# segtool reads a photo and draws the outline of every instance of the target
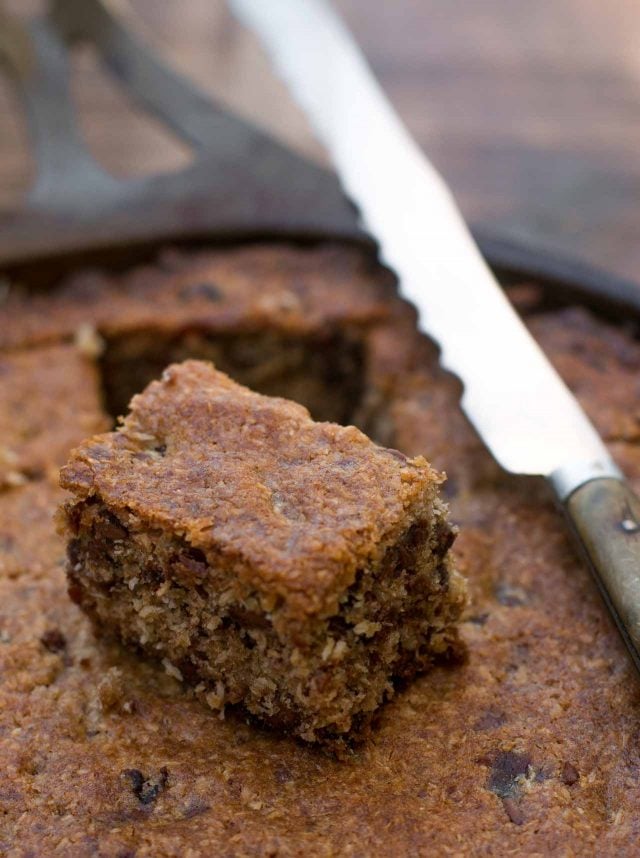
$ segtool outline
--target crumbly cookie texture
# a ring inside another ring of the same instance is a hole
[[[189,361],[171,366],[132,401],[131,410],[118,431],[94,437],[76,449],[61,474],[61,485],[75,495],[63,508],[61,521],[68,538],[68,575],[70,596],[88,613],[100,634],[112,635],[162,662],[168,672],[191,683],[214,710],[238,703],[255,718],[310,742],[320,742],[338,750],[365,731],[378,707],[393,694],[394,680],[407,679],[458,651],[456,624],[465,604],[465,586],[448,553],[455,535],[437,491],[442,479],[421,456],[410,460],[398,451],[378,447],[356,428],[312,421],[306,409],[295,403],[254,393],[202,361]]]
[[[364,396],[373,419],[366,434],[411,456],[423,454],[449,477],[441,489],[461,530],[453,549],[471,590],[471,606],[460,626],[470,657],[460,668],[436,667],[383,707],[375,732],[344,761],[269,730],[256,730],[230,708],[221,720],[166,669],[94,634],[89,619],[67,596],[63,543],[51,520],[65,493],[39,477],[0,493],[0,853],[12,857],[61,855],[77,858],[208,858],[212,855],[264,856],[435,855],[636,855],[640,790],[639,687],[635,669],[591,579],[543,485],[501,472],[459,410],[460,383],[439,368],[437,351],[418,335],[410,308],[389,295],[363,332]],[[530,285],[511,292],[540,343],[603,434],[636,490],[640,490],[640,418],[632,406],[640,390],[640,344],[628,329],[610,324],[581,308],[545,309],[542,290]],[[49,342],[61,340],[65,319],[72,339],[80,323],[91,324],[109,347],[146,311],[151,330],[183,337],[185,315],[177,281],[173,300],[166,293],[170,261],[185,287],[205,283],[200,254],[189,253],[123,276],[78,274],[76,292],[68,282],[46,292],[26,293],[15,286],[0,307],[0,337],[30,350],[25,335],[47,326]],[[287,292],[306,289],[305,315],[312,338],[326,327],[330,293],[342,303],[335,330],[360,326],[362,303],[377,303],[379,272],[348,249],[302,250],[274,244],[213,251],[221,261],[216,286],[225,291],[229,330],[242,328],[281,284]],[[234,285],[256,270],[255,304]],[[37,386],[43,362],[35,360],[24,390]],[[95,351],[89,329],[79,338],[84,352]],[[307,313],[314,289],[317,312]],[[105,323],[111,295],[111,327]],[[277,393],[295,399],[284,385]]]
[[[0,354],[0,490],[15,488],[33,479],[48,478],[57,483],[57,469],[66,461],[70,449],[86,437],[107,428],[108,422],[103,413],[98,386],[98,374],[95,366],[75,345],[57,344]]]

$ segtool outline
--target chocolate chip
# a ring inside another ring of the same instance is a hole
[[[164,582],[165,578],[163,571],[159,568],[152,564],[146,564],[141,570],[139,576],[140,582],[145,585],[147,585],[156,589]]]
[[[255,610],[246,609],[241,605],[231,605],[228,609],[228,615],[237,627],[255,630],[255,629],[261,629],[269,630],[273,627],[268,616]],[[334,629],[333,624],[330,628]]]
[[[184,300],[188,300],[196,298],[201,298],[213,302],[218,302],[222,300],[223,294],[221,290],[215,285],[211,283],[203,282],[188,285],[181,290],[179,294],[180,298]]]
[[[578,782],[580,778],[580,774],[574,765],[568,762],[564,762],[561,775],[563,783],[570,786]]]
[[[137,796],[142,788],[145,778],[141,771],[136,769],[125,769],[122,773],[123,777],[129,779],[133,791]]]
[[[502,798],[511,798],[518,794],[519,790],[518,778],[526,776],[531,765],[531,759],[529,754],[512,751],[498,751],[493,757],[491,764],[491,769],[487,785],[490,790]]]
[[[122,776],[128,779],[131,785],[131,789],[142,805],[147,805],[153,803],[165,787],[167,782],[169,773],[167,767],[160,768],[160,775],[156,778],[145,777],[139,769],[126,769],[122,771]]]
[[[116,517],[108,513],[107,513],[100,519],[100,534],[107,539],[112,540],[125,540],[128,536],[128,530],[120,523]]]
[[[205,554],[201,550],[194,548],[189,548],[179,553],[172,565],[172,575],[181,583],[190,586],[195,586],[198,582],[202,582],[207,577],[208,566]]]
[[[525,821],[524,815],[521,809],[514,799],[510,798],[503,798],[503,806],[510,821],[516,825],[521,826]]]
[[[80,539],[73,539],[69,541],[67,548],[67,557],[69,565],[72,569],[81,564],[83,558],[82,545]]]
[[[436,526],[434,530],[435,542],[434,550],[438,556],[443,556],[449,550],[456,538],[457,534],[457,529],[452,528],[448,522],[440,521]]]
[[[155,801],[161,790],[161,787],[159,783],[147,784],[146,781],[138,797],[141,803],[145,805],[155,802]]]
[[[180,561],[186,564],[190,564],[192,568],[198,567],[200,571],[207,566],[207,561],[205,553],[197,548],[191,547],[181,552],[180,557]]]
[[[53,628],[45,631],[40,640],[45,649],[52,653],[58,653],[63,651],[66,649],[67,643],[65,636],[61,633],[59,629]]]
[[[192,684],[197,684],[199,677],[198,665],[194,663],[188,655],[178,661],[176,666],[182,675],[183,679],[188,683]],[[207,661],[206,656],[201,659],[206,662]]]
[[[84,592],[82,588],[78,583],[70,581],[68,585],[67,591],[71,601],[78,605],[81,605],[83,601]]]

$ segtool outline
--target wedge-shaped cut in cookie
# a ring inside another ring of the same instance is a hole
[[[55,286],[36,293],[14,285],[0,304],[0,349],[31,348],[35,345],[73,339],[99,359],[106,411],[116,417],[125,413],[130,399],[172,363],[194,358],[212,362],[241,383],[268,395],[284,396],[303,403],[317,419],[346,422],[356,418],[367,387],[366,333],[390,314],[389,297],[394,294],[393,277],[376,263],[374,255],[355,248],[328,244],[308,247],[256,244],[188,252],[164,251],[155,262],[123,272],[80,271]]]
[[[213,709],[237,703],[259,720],[305,740],[341,748],[366,731],[374,713],[393,692],[395,681],[410,677],[458,651],[455,624],[465,603],[465,586],[447,554],[454,535],[437,492],[442,479],[422,458],[409,459],[396,451],[378,447],[356,428],[313,422],[301,405],[253,393],[201,361],[173,365],[131,402],[131,411],[117,432],[95,436],[76,449],[62,473],[61,484],[75,496],[63,507],[59,521],[68,538],[69,593],[92,618],[99,633],[114,636],[163,663],[168,671],[192,684]]]

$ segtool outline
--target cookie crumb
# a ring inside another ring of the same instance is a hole
[[[85,357],[93,359],[100,357],[104,353],[105,345],[104,341],[91,323],[82,323],[76,330],[74,334],[74,343],[78,351]]]
[[[67,642],[65,637],[59,629],[55,628],[51,628],[44,632],[40,639],[40,641],[45,648],[52,653],[59,653],[65,650],[67,646]]]
[[[123,778],[127,779],[135,796],[137,797],[141,804],[146,805],[154,803],[159,795],[165,788],[167,784],[169,775],[167,767],[161,767],[158,777],[145,777],[139,769],[126,769],[121,773]]]

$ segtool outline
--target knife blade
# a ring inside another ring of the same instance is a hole
[[[409,134],[370,71],[365,58],[341,20],[324,0],[229,0],[238,18],[259,37],[295,99],[299,102],[328,151],[348,196],[357,206],[365,229],[378,241],[381,259],[397,274],[401,294],[417,308],[420,328],[439,343],[442,364],[460,378],[463,384],[461,406],[500,465],[514,474],[542,475],[549,480],[592,567],[601,591],[640,671],[640,503],[628,487],[591,422],[520,320],[479,252],[444,181]]]

